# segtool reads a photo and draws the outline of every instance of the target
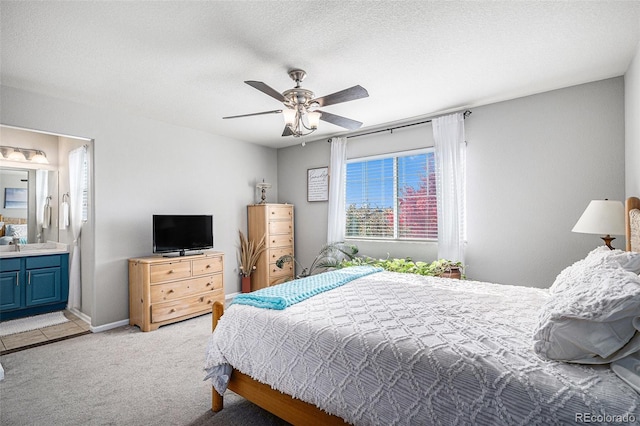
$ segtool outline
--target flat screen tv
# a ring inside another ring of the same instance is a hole
[[[208,249],[213,248],[214,244],[213,229],[213,219],[212,215],[153,215],[153,253],[170,253],[175,252],[181,256],[186,255],[188,251]]]

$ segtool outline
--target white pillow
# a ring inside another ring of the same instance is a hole
[[[627,254],[625,259],[620,261],[621,266],[626,270],[632,272],[636,274],[640,274],[640,253],[634,252],[624,252]]]
[[[593,250],[583,259],[578,261],[561,271],[554,282],[549,289],[550,293],[554,294],[561,293],[575,286],[582,285],[580,275],[585,267],[597,267],[613,260],[626,270],[640,275],[640,253],[624,251],[616,249],[612,250],[603,245]]]
[[[27,225],[25,224],[7,224],[6,227],[6,236],[27,236]]]
[[[541,356],[549,359],[585,363],[607,363],[640,349],[640,337],[635,332],[640,329],[640,276],[624,269],[618,261],[610,256],[592,252],[583,261],[579,261],[562,271],[554,283],[553,295],[541,309],[537,328],[534,334],[534,350]]]

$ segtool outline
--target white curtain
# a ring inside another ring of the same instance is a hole
[[[457,113],[437,118],[432,120],[435,143],[435,151],[438,205],[438,258],[459,261],[464,265],[465,223],[465,195],[466,147],[464,131],[464,113]]]
[[[50,221],[50,212],[47,211],[49,208],[47,201],[48,193],[48,170],[36,170],[36,211],[37,233],[37,242],[43,242],[43,229],[48,228],[49,224],[45,220]]]
[[[80,309],[81,305],[81,278],[80,261],[81,257],[80,248],[80,239],[83,222],[83,194],[85,181],[84,177],[85,163],[88,149],[84,146],[69,152],[69,207],[70,225],[73,237],[70,267],[69,278],[69,296],[68,305],[70,309]]]
[[[331,143],[331,157],[329,169],[329,191],[328,214],[328,221],[327,244],[343,241],[345,237],[345,184],[344,182],[346,170],[346,153],[347,139],[344,137],[340,138],[332,138]]]

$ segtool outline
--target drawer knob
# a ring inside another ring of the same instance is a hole
[[[167,272],[170,274],[174,273],[174,270],[172,269]]]
[[[172,313],[176,312],[175,308],[173,308],[168,312]]]
[[[203,302],[204,301],[204,297],[201,297],[200,300],[200,302]]]
[[[208,287],[212,285],[213,284],[209,282],[205,285]]]
[[[209,300],[208,299],[207,304],[211,304],[212,302],[213,301]]]
[[[170,294],[174,292],[173,288],[172,290],[171,288],[170,291],[169,289],[167,293]]]
[[[212,268],[210,267],[213,265],[208,264],[206,265],[206,269]]]

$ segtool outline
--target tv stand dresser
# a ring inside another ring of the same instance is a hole
[[[176,257],[153,256],[141,258],[129,259],[129,324],[138,326],[144,332],[156,330],[158,327],[204,314],[211,313],[213,302],[218,301],[224,304],[223,273],[224,254],[222,252],[208,251],[201,254]]]

